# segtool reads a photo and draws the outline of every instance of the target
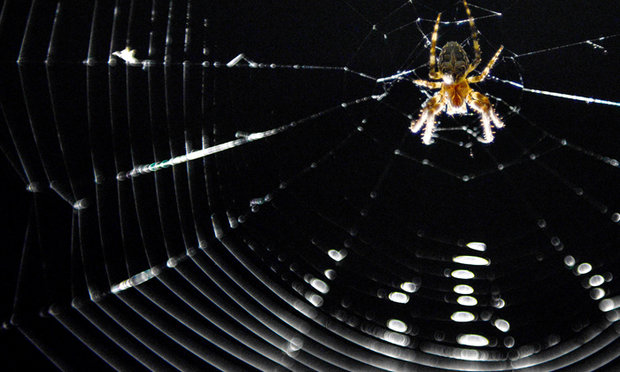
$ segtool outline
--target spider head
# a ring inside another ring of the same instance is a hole
[[[466,73],[469,66],[469,62],[466,51],[456,42],[451,41],[446,43],[441,52],[438,59],[439,71],[441,72],[443,81],[446,84],[452,84],[459,81],[466,76]]]

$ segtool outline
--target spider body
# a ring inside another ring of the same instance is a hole
[[[445,44],[440,54],[438,63],[444,84],[452,84],[461,80],[464,78],[469,66],[469,60],[465,51],[457,42],[451,41]]]
[[[466,81],[461,81],[454,84],[444,84],[442,88],[444,90],[443,95],[447,96],[446,97],[446,111],[448,115],[459,114],[463,114],[467,112],[466,101],[467,97],[472,90],[469,85]]]
[[[501,53],[503,46],[501,46],[480,75],[467,77],[476,68],[481,61],[481,52],[477,37],[477,30],[466,1],[462,1],[468,15],[475,54],[475,58],[471,64],[466,52],[459,43],[452,41],[448,42],[444,45],[437,61],[435,54],[441,12],[437,17],[431,40],[431,44],[429,64],[429,78],[438,81],[414,80],[415,84],[432,89],[441,89],[425,103],[418,119],[411,122],[411,131],[416,133],[425,127],[422,139],[424,144],[431,144],[435,125],[435,116],[445,109],[448,115],[467,113],[468,106],[480,114],[483,135],[480,141],[484,143],[491,143],[494,138],[492,127],[501,128],[505,125],[495,112],[488,98],[482,94],[473,90],[468,83],[483,82]]]

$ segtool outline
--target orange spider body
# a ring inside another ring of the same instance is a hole
[[[442,81],[413,80],[415,84],[431,89],[441,89],[425,103],[418,119],[411,122],[411,132],[416,133],[425,127],[422,139],[423,143],[428,145],[433,142],[433,133],[435,129],[435,116],[445,109],[448,115],[467,113],[468,106],[480,114],[482,129],[482,137],[478,138],[480,142],[489,143],[493,141],[494,137],[492,127],[501,128],[505,125],[495,112],[488,98],[470,87],[469,83],[477,83],[484,80],[498,58],[504,46],[501,46],[480,75],[467,77],[471,72],[475,70],[481,61],[481,53],[474,21],[466,1],[462,0],[469,19],[475,55],[474,61],[470,63],[466,53],[459,43],[452,41],[446,43],[442,49],[437,62],[435,52],[441,13],[437,17],[431,40],[429,67],[429,79]]]
[[[439,56],[438,67],[439,78],[443,80],[441,87],[440,95],[445,96],[446,112],[450,115],[457,113],[467,113],[466,100],[472,90],[469,85],[466,78],[470,64],[465,50],[456,42],[447,42],[443,48]]]
[[[462,79],[462,80],[454,84],[446,85],[445,83],[442,87],[443,92],[439,92],[447,98],[446,106],[447,112],[450,115],[457,113],[465,113],[467,110],[466,103],[466,99],[472,90],[469,85],[466,79]]]

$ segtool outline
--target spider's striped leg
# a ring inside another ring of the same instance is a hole
[[[430,98],[425,104],[420,114],[419,118],[415,121],[412,120],[410,130],[414,133],[419,132],[425,124],[425,129],[422,138],[422,142],[427,145],[432,144],[432,136],[435,129],[435,117],[441,110],[444,106],[444,96],[442,90]]]
[[[491,124],[492,124],[497,128],[503,128],[504,124],[497,114],[495,112],[488,98],[479,92],[473,91],[467,96],[466,100],[469,106],[480,114],[480,118],[483,131],[483,137],[480,141],[484,143],[491,143],[494,139],[493,131]]]
[[[487,76],[499,57],[500,54],[503,49],[503,44],[497,51],[493,57],[489,62],[485,68],[480,75],[476,76],[472,76],[467,78],[468,82],[473,83],[477,83],[483,81]]]
[[[475,54],[475,58],[471,65],[471,70],[475,69],[481,61],[481,51],[478,39],[478,31],[475,25],[474,20],[472,16],[466,0],[463,0],[463,4],[465,8],[467,14],[470,27],[472,34],[473,47]]]
[[[437,17],[431,39],[430,55],[429,64],[429,77],[432,79],[440,79],[441,75],[437,70],[436,63],[436,47],[438,36],[438,32],[441,14],[440,12]]]
[[[435,82],[431,81],[416,79],[418,80],[413,80],[413,83],[419,86],[422,86],[431,89],[437,89],[441,88],[442,84],[442,82],[436,81]]]

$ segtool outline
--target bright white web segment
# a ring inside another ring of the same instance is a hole
[[[620,34],[615,34],[613,35],[605,36],[582,41],[567,44],[548,48],[541,49],[533,51],[516,54],[513,58],[518,58],[537,54],[546,53],[558,50],[577,46],[587,44],[596,49],[603,51],[603,53],[607,53],[606,48],[600,45],[595,43],[619,37]]]
[[[588,103],[593,103],[607,105],[616,106],[620,107],[620,102],[618,102],[607,100],[590,97],[587,97],[569,94],[554,92],[543,90],[527,88],[522,84],[516,82],[505,80],[492,76],[490,76],[491,79],[512,85],[526,92],[544,95],[566,99],[585,102]]]

